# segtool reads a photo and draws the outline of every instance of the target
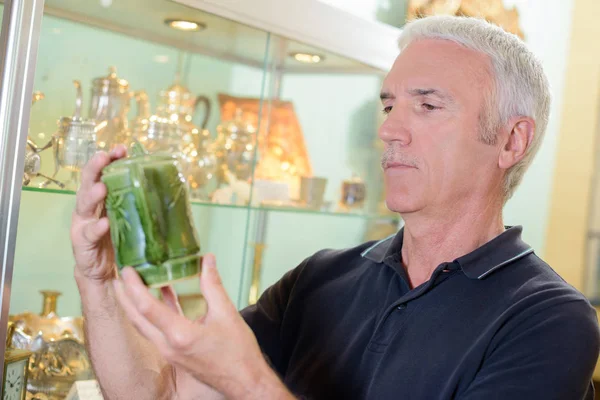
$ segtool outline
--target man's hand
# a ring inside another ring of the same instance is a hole
[[[109,153],[101,152],[97,153],[83,169],[81,175],[81,184],[76,197],[76,207],[72,215],[71,237],[73,252],[76,264],[75,275],[78,280],[95,283],[107,283],[116,276],[113,247],[110,239],[108,218],[102,215],[103,203],[107,193],[106,186],[100,180],[103,168],[110,164],[111,162],[126,156],[127,152],[125,146],[118,146]]]
[[[208,312],[204,317],[196,321],[191,321],[179,313],[173,305],[174,295],[163,290],[164,303],[154,298],[133,268],[124,268],[121,274],[123,281],[114,280],[115,289],[119,302],[138,331],[155,345],[166,360],[177,368],[181,368],[200,381],[210,386],[230,399],[294,399],[268,365],[253,334],[228,297],[219,277],[213,255],[206,255],[203,259],[200,287],[208,305]]]
[[[103,205],[107,190],[101,179],[102,169],[115,160],[125,157],[127,152],[125,146],[118,146],[109,153],[101,152],[97,153],[84,168],[81,175],[81,184],[76,197],[76,208],[72,214],[71,238],[74,257],[76,262],[75,277],[81,294],[83,310],[86,321],[86,340],[89,353],[93,363],[96,375],[105,392],[115,398],[199,400],[220,400],[224,397],[180,368],[169,366],[145,340],[139,336],[119,309],[113,293],[112,281],[116,278],[117,274],[112,243],[110,238],[108,218],[104,214]],[[175,311],[181,311],[174,295],[166,288],[162,293]],[[145,383],[144,388],[136,383],[141,381]]]

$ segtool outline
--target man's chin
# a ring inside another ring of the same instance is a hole
[[[386,205],[389,210],[401,214],[406,214],[418,211],[419,207],[415,203],[415,201],[404,196],[400,197],[401,196],[395,196],[393,197],[389,196],[386,200]]]

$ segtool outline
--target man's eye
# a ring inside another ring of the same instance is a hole
[[[440,108],[427,103],[423,103],[422,106],[422,107],[428,111],[432,111]]]
[[[382,112],[386,115],[390,113],[392,109],[392,106],[387,106],[383,108]]]

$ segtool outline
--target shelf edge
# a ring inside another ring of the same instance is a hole
[[[231,20],[335,53],[378,69],[386,71],[390,69],[399,52],[397,42],[401,30],[379,22],[367,20],[317,0],[254,0],[250,1],[238,0],[171,0],[171,1],[208,12]],[[360,36],[355,34],[361,32]]]

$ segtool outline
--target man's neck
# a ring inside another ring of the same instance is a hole
[[[449,262],[471,252],[500,234],[505,230],[502,220],[502,205],[495,202],[479,207],[474,207],[463,202],[463,207],[437,212],[435,216],[429,216],[418,213],[403,215],[405,223],[402,250],[402,260],[410,281],[411,287],[416,287],[429,280],[436,267],[444,262]]]

